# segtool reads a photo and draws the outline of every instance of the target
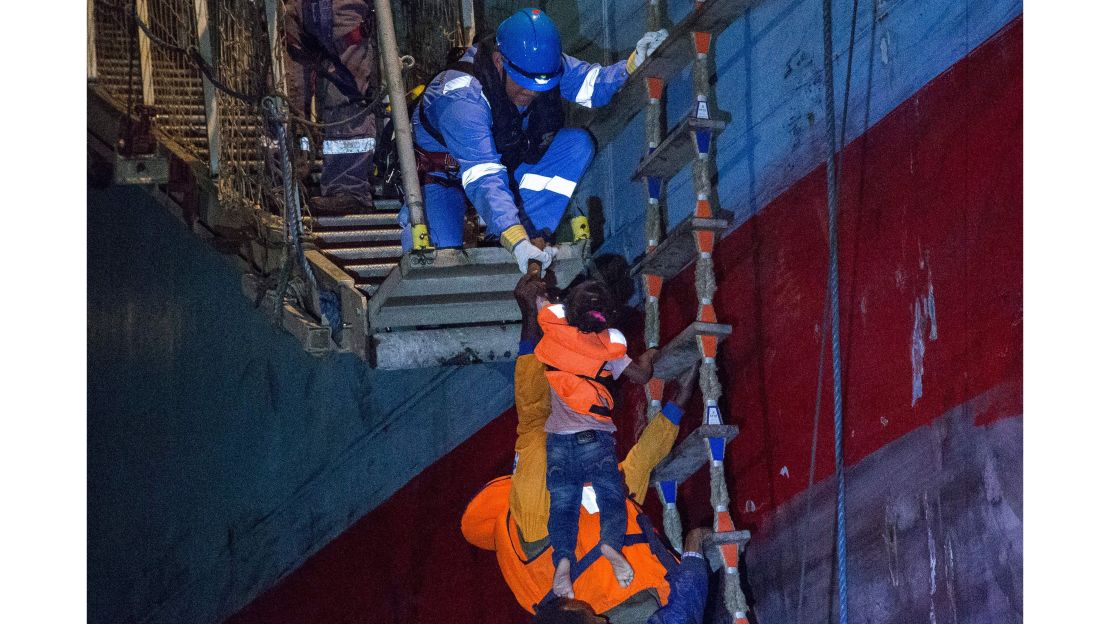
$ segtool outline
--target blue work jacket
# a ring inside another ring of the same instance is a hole
[[[444,143],[439,143],[423,126],[419,114],[413,114],[414,140],[420,148],[430,152],[449,152],[459,163],[460,176],[465,193],[486,224],[488,234],[495,235],[520,222],[507,170],[495,145],[492,130],[493,124],[491,107],[483,95],[481,83],[474,76],[458,70],[449,69],[439,73],[428,86],[423,96],[422,105],[429,121],[444,137]],[[563,54],[564,70],[558,89],[565,100],[588,108],[604,106],[624,83],[628,76],[625,60],[606,67],[591,63]],[[460,62],[473,62],[478,49],[474,45],[460,58]]]

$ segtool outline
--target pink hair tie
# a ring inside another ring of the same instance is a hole
[[[603,314],[595,310],[591,310],[588,314],[597,320],[602,323],[606,323],[606,319]]]

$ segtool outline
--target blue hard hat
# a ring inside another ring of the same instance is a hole
[[[504,68],[516,83],[533,91],[542,92],[555,88],[561,79],[563,66],[560,35],[553,21],[541,9],[530,8],[520,10],[506,19],[499,25],[496,36],[497,47],[504,59]]]

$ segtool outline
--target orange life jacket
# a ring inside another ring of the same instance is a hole
[[[538,319],[543,335],[534,352],[537,359],[548,366],[546,376],[551,387],[570,409],[578,413],[592,415],[600,420],[608,420],[614,403],[612,395],[605,382],[612,379],[611,371],[604,369],[606,362],[623,357],[627,351],[627,341],[617,328],[595,333],[583,332],[566,322],[564,305],[546,305],[538,314]]]
[[[588,512],[580,506],[578,537],[575,553],[578,563],[572,571],[580,571],[573,582],[575,597],[589,603],[597,613],[604,613],[641,591],[654,587],[663,605],[668,602],[670,587],[665,578],[668,565],[677,565],[677,560],[662,544],[640,507],[630,499],[626,499],[628,522],[626,530],[626,546],[621,551],[634,569],[634,579],[628,588],[620,588],[609,564],[600,561],[600,514]],[[530,559],[525,555],[517,525],[509,512],[510,476],[503,476],[489,483],[469,504],[462,518],[461,528],[466,540],[477,547],[495,551],[502,575],[522,607],[532,613],[541,601],[549,597],[554,571],[550,545]]]

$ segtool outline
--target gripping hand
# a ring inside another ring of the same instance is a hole
[[[541,250],[526,239],[522,240],[513,247],[512,252],[517,262],[521,273],[528,273],[528,260],[535,260],[539,262],[541,266],[541,273],[549,267],[555,258],[556,254],[556,247],[550,247]]]
[[[668,35],[666,29],[659,30],[645,33],[637,43],[634,51],[630,56],[627,63],[627,69],[630,74],[638,67],[661,45]]]

